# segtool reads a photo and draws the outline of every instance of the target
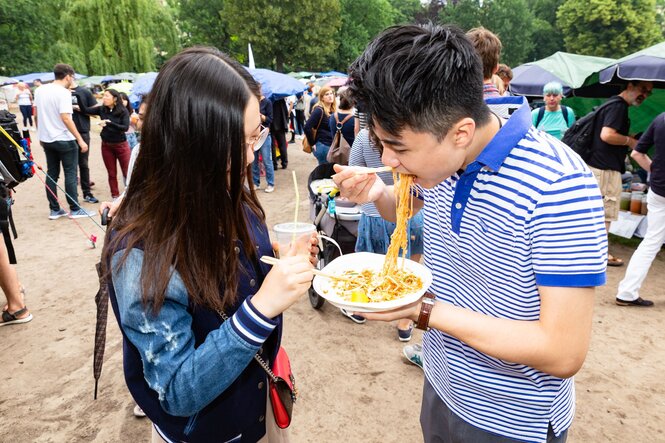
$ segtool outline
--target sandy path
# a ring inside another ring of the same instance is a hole
[[[120,333],[111,314],[109,321],[106,358],[100,386],[100,397],[93,402],[92,356],[97,282],[94,266],[101,250],[102,232],[89,220],[79,220],[83,229],[100,237],[97,249],[90,249],[83,234],[67,219],[48,221],[48,207],[41,182],[36,177],[19,186],[15,215],[20,237],[15,243],[19,260],[18,273],[28,290],[27,304],[36,318],[27,325],[0,328],[0,366],[5,379],[0,395],[0,414],[4,427],[1,442],[140,442],[149,439],[149,422],[132,417],[133,404],[123,381]],[[316,312],[305,297],[286,315],[284,344],[290,353],[301,395],[297,404],[292,430],[294,442],[422,442],[418,420],[422,380],[421,370],[403,361],[393,325],[381,324],[354,325],[329,304]],[[659,256],[642,293],[657,302],[655,309],[643,310],[616,307],[613,302],[614,291],[624,269],[610,268],[608,285],[598,290],[591,348],[585,365],[577,377],[577,416],[570,433],[569,442],[665,442],[660,424],[665,423],[665,383],[662,375],[665,364],[665,344],[662,319],[665,309],[665,262]],[[300,220],[306,221],[309,212],[305,189],[308,174],[315,165],[314,158],[301,152],[299,146],[291,145],[289,171],[276,171],[276,192],[260,195],[271,225],[292,219],[294,205],[290,168],[296,170],[301,194]],[[100,199],[110,198],[98,135],[94,135],[90,162],[95,194]],[[616,246],[615,255],[628,260],[633,250]],[[35,147],[36,161],[45,164],[43,151]],[[96,205],[83,204],[91,210]]]

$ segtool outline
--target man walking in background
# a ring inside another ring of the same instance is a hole
[[[85,201],[91,203],[97,203],[100,201],[91,193],[91,186],[88,162],[89,158],[90,138],[90,116],[86,113],[86,109],[97,105],[97,103],[89,89],[79,85],[74,81],[71,86],[73,110],[73,120],[79,133],[88,146],[88,149],[84,151],[80,149],[78,154],[79,156],[78,160],[80,183]]]
[[[61,208],[57,199],[57,188],[56,184],[59,177],[61,162],[65,175],[65,189],[70,210],[69,217],[74,218],[86,217],[92,215],[79,206],[77,190],[77,176],[78,154],[79,149],[84,152],[88,151],[88,146],[77,130],[72,118],[73,111],[71,94],[69,88],[74,80],[74,71],[72,67],[66,64],[55,64],[54,69],[55,79],[52,83],[40,86],[35,93],[35,103],[38,131],[38,137],[45,152],[47,164],[47,196],[50,210],[49,219],[54,220],[67,215],[66,211]]]
[[[608,104],[599,109],[595,118],[594,131],[591,143],[591,155],[587,163],[594,174],[598,183],[604,203],[605,213],[605,224],[608,231],[611,222],[618,219],[618,215],[622,185],[621,175],[625,172],[625,165],[626,155],[629,149],[634,149],[637,144],[637,140],[629,136],[630,120],[628,116],[629,106],[638,106],[652,93],[653,87],[652,81],[632,81],[627,84],[626,89],[617,96],[611,97]],[[625,262],[609,253],[607,266],[622,266]]]
[[[648,212],[647,217],[647,232],[628,264],[624,278],[619,284],[615,302],[620,306],[652,307],[654,302],[642,299],[639,295],[639,291],[655,257],[665,241],[665,113],[661,113],[654,120],[639,140],[631,156],[642,168],[650,174],[650,188],[647,195]],[[653,160],[646,154],[653,145],[654,149]]]

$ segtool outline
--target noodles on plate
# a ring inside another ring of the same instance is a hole
[[[417,276],[403,267],[404,260],[398,265],[399,253],[406,254],[408,242],[408,221],[413,214],[413,195],[411,191],[413,184],[414,176],[405,174],[399,175],[393,171],[397,212],[396,228],[393,232],[383,267],[380,273],[370,269],[360,270],[347,270],[340,275],[351,279],[352,281],[335,280],[332,284],[332,289],[342,298],[347,301],[358,302],[377,302],[393,300],[415,292],[422,288],[422,280]]]

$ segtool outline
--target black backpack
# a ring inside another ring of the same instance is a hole
[[[0,125],[4,131],[0,131],[0,181],[7,187],[11,189],[32,176],[34,172],[32,168],[33,164],[30,151],[27,142],[23,137],[19,130],[15,119],[15,115],[5,110],[0,110]]]
[[[561,141],[566,144],[582,158],[586,163],[592,155],[592,139],[594,135],[595,121],[599,111],[609,105],[614,104],[623,99],[619,97],[613,97],[582,118],[576,121],[564,134]]]

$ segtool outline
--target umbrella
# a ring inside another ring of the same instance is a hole
[[[641,80],[654,82],[654,86],[660,88],[665,88],[665,42],[660,43],[619,59],[611,66],[604,69],[599,72],[599,80],[601,84],[622,82],[624,83],[631,80]]]
[[[102,84],[102,80],[108,76],[91,76],[83,79],[80,83],[94,85],[100,85]]]
[[[103,77],[101,81],[103,82],[124,81],[128,81],[132,82],[135,81],[138,76],[138,74],[131,72],[125,72],[117,74],[111,75],[110,75]]]
[[[574,90],[574,95],[580,97],[609,97],[620,93],[627,82],[633,80],[637,81],[641,80],[652,81],[654,85],[653,94],[639,106],[629,106],[629,115],[631,122],[630,133],[639,133],[644,131],[657,115],[665,109],[665,41],[617,60],[606,67],[599,69],[588,76],[581,88]],[[574,97],[571,102],[566,104],[574,108],[578,115],[583,115],[601,101]]]
[[[0,86],[17,83],[17,80],[13,79],[8,77],[0,76]]]
[[[510,92],[517,95],[534,96],[542,96],[543,86],[549,82],[556,81],[563,85],[564,96],[569,96],[572,90],[583,85],[589,75],[607,66],[614,61],[613,59],[580,55],[561,52],[556,53],[543,59],[521,65],[513,69],[513,78],[510,83]]]
[[[107,284],[102,271],[101,262],[96,264],[96,266],[100,284],[99,289],[95,297],[96,309],[96,325],[93,354],[93,374],[95,382],[94,395],[94,399],[97,399],[98,383],[101,373],[105,348],[106,334],[106,330],[108,315],[108,306],[109,298]]]
[[[305,71],[301,71],[297,72],[289,72],[287,75],[291,76],[298,79],[305,79],[309,80],[312,76],[316,76],[317,74],[313,72]]]
[[[149,72],[139,76],[134,83],[131,91],[130,100],[133,102],[140,101],[141,97],[147,95],[151,90],[155,80],[158,74],[157,72]]]
[[[297,80],[293,77],[266,69],[247,69],[257,82],[261,83],[262,91],[264,96],[272,100],[275,100],[300,93],[307,89],[306,85]]]
[[[348,80],[348,77],[335,77],[331,80],[328,78],[329,81],[325,85],[329,87],[336,88],[341,87],[347,84]]]
[[[324,77],[347,77],[349,76],[345,73],[340,72],[336,71],[331,71],[327,72],[323,72],[318,75],[320,75]]]
[[[128,95],[130,95],[132,91],[133,84],[129,82],[125,81],[119,83],[109,84],[108,89],[113,89],[119,92],[122,92]]]

